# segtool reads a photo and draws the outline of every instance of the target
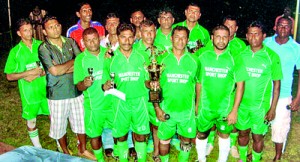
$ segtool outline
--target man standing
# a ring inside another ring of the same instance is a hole
[[[198,19],[199,20],[201,16],[201,12],[200,7],[198,4],[194,3],[190,3],[185,10],[185,12],[186,20],[182,22],[176,24],[175,26],[183,26],[188,28],[190,32],[189,36],[189,40],[187,46],[190,50],[197,48],[197,44],[198,46],[200,45],[199,42],[199,40],[201,44],[205,46],[208,42],[210,40],[210,36],[208,31],[202,26],[198,23]]]
[[[172,26],[175,20],[172,14],[171,10],[166,9],[161,11],[160,11],[157,19],[160,26],[157,30],[156,32],[156,36],[154,42],[156,44],[160,44],[164,46],[167,50],[171,48],[172,47],[171,34],[172,30]]]
[[[89,3],[79,3],[77,6],[76,14],[79,18],[80,20],[76,23],[78,24],[74,25],[68,29],[66,36],[69,37],[73,38],[76,42],[78,46],[79,46],[81,51],[84,51],[85,46],[84,45],[83,41],[82,34],[84,30],[85,29],[89,27],[93,27],[97,30],[101,40],[102,39],[105,37],[105,30],[103,26],[99,22],[95,21],[91,21],[92,17],[92,9]]]
[[[228,48],[227,48],[229,40],[229,29],[223,25],[217,25],[212,31],[212,36],[213,48],[208,48],[199,56],[201,67],[200,77],[199,80],[200,84],[197,88],[200,94],[197,98],[199,105],[196,110],[196,114],[198,114],[198,132],[196,140],[196,147],[198,155],[198,160],[202,162],[206,162],[206,154],[205,150],[207,145],[207,138],[211,129],[215,123],[219,137],[219,155],[218,162],[226,162],[230,148],[230,142],[229,135],[233,128],[233,124],[235,124],[237,119],[237,111],[244,92],[244,83],[247,78],[246,70],[242,58],[233,56]],[[236,92],[234,93],[234,88]]]
[[[275,148],[276,154],[274,158],[274,161],[281,159],[281,155],[284,150],[284,145],[286,145],[287,136],[290,128],[291,116],[291,111],[297,111],[299,107],[300,97],[300,79],[298,79],[298,85],[297,93],[296,97],[292,101],[292,96],[291,94],[293,78],[294,67],[296,66],[298,73],[298,78],[300,77],[300,46],[290,37],[292,29],[292,19],[284,17],[279,19],[276,25],[276,35],[266,38],[264,42],[265,44],[279,55],[281,62],[283,74],[283,78],[281,81],[280,94],[276,110],[276,115],[274,120],[272,123],[272,140],[275,144]],[[286,106],[289,105],[289,107]]]
[[[158,128],[158,136],[160,140],[159,149],[160,158],[162,162],[169,162],[170,141],[177,131],[180,141],[180,152],[178,156],[178,161],[183,162],[188,161],[191,148],[192,148],[192,140],[196,135],[195,108],[195,93],[197,78],[199,67],[199,61],[195,56],[186,51],[186,47],[189,36],[189,31],[186,27],[178,26],[173,29],[171,38],[172,42],[172,49],[163,55],[159,56],[158,63],[165,66],[160,78],[160,87],[162,88],[163,100],[161,104],[155,103],[154,104],[157,117],[160,121]],[[170,119],[166,120],[164,117],[165,113],[170,115]]]
[[[105,82],[110,79],[108,75],[107,77],[103,71],[104,67],[109,65],[109,63],[105,57],[106,49],[103,47],[100,48],[100,39],[96,29],[91,27],[84,30],[83,35],[83,40],[86,48],[85,51],[76,57],[74,65],[74,83],[80,91],[83,91],[84,99],[84,113],[85,127],[86,133],[91,139],[91,145],[98,162],[104,162],[101,137],[102,132],[103,128],[106,123],[112,127],[112,112],[110,98],[106,96],[104,96],[104,92],[102,90],[102,85],[106,83],[106,84],[110,85],[110,82]]]
[[[115,51],[115,55],[112,59],[108,71],[115,74],[114,82],[115,82],[117,89],[125,94],[125,98],[118,98],[114,96],[112,97],[114,119],[113,124],[114,125],[113,132],[113,136],[118,139],[117,144],[119,154],[120,162],[128,161],[127,157],[128,151],[127,137],[130,127],[134,133],[135,148],[139,161],[145,162],[147,158],[146,145],[146,136],[150,133],[148,112],[147,105],[148,96],[145,82],[148,78],[148,74],[144,67],[145,63],[147,65],[149,61],[144,55],[137,52],[132,46],[134,42],[135,34],[135,28],[130,24],[121,24],[117,29],[118,40],[120,47]]]
[[[78,149],[78,155],[88,157],[86,158],[95,159],[94,155],[86,150],[86,138],[84,126],[83,107],[83,97],[76,87],[73,82],[73,65],[75,56],[81,52],[73,39],[61,36],[62,27],[55,17],[46,17],[43,23],[43,32],[46,37],[46,41],[39,46],[39,56],[44,66],[47,73],[47,93],[48,103],[50,110],[51,119],[49,136],[54,139],[57,139],[62,149],[65,154],[71,154],[67,146],[67,135],[66,137],[67,120],[69,119],[73,132],[76,133],[79,140]]]
[[[138,10],[133,11],[130,18],[130,22],[135,26],[136,31],[135,38],[135,42],[139,41],[141,39],[140,24],[142,21],[146,19],[146,18],[143,13],[140,9],[136,9]]]
[[[223,25],[224,25],[229,28],[230,33],[228,47],[230,51],[233,55],[241,54],[240,53],[246,46],[246,44],[241,39],[236,37],[236,33],[238,29],[238,25],[237,20],[236,18],[230,15],[227,16],[223,18]],[[238,137],[238,133],[236,129],[234,128],[233,132],[230,133],[230,152],[233,157],[238,158],[239,158],[239,154],[236,146],[236,142]],[[213,148],[214,144],[215,134],[216,134],[215,127],[210,131],[210,133],[208,137],[208,144],[206,152],[207,155],[209,155]],[[210,41],[207,46],[211,46],[211,48],[213,48],[213,44],[212,41]],[[201,50],[196,53],[197,54],[202,52]],[[202,49],[205,50],[205,48]]]
[[[45,73],[40,63],[38,56],[38,47],[42,42],[32,38],[33,30],[29,20],[25,19],[21,19],[17,21],[17,35],[22,39],[15,47],[11,49],[5,66],[4,73],[6,73],[7,80],[12,81],[18,81],[19,90],[22,104],[22,116],[27,122],[27,128],[32,144],[36,147],[42,148],[40,143],[39,138],[38,130],[36,126],[36,117],[41,114],[45,115],[49,115],[49,112],[46,95],[46,80]]]
[[[105,38],[101,40],[100,45],[104,47],[109,48],[113,51],[115,51],[119,46],[117,32],[117,28],[120,23],[120,21],[119,16],[115,13],[109,13],[106,18],[105,28],[108,33]]]
[[[252,133],[253,144],[252,157],[253,162],[260,162],[264,143],[264,136],[268,130],[268,122],[274,119],[276,106],[278,101],[280,86],[280,81],[282,78],[282,73],[280,59],[276,53],[265,46],[262,43],[266,35],[263,24],[258,21],[254,21],[249,25],[246,38],[249,44],[246,48],[240,55],[244,60],[248,74],[250,79],[245,82],[246,85],[242,101],[239,108],[238,114],[238,123],[234,126],[239,130],[239,134],[238,138],[240,158],[243,162],[247,161],[247,155],[250,130]]]

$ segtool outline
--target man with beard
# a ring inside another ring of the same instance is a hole
[[[46,17],[43,23],[43,32],[46,37],[46,41],[41,44],[39,48],[39,56],[45,68],[47,76],[47,96],[51,119],[49,136],[54,139],[58,140],[60,147],[65,154],[72,154],[68,148],[66,131],[68,122],[69,121],[73,132],[76,133],[79,141],[78,146],[78,155],[86,157],[95,161],[95,156],[86,149],[86,137],[84,125],[83,96],[73,83],[73,72],[74,58],[81,52],[73,39],[61,36],[62,28],[61,24],[57,21],[56,17]]]
[[[276,25],[276,35],[266,38],[264,42],[266,46],[267,46],[273,50],[279,55],[281,62],[283,74],[283,78],[281,81],[280,94],[276,110],[275,120],[272,123],[272,140],[275,144],[275,148],[276,154],[274,158],[274,161],[281,159],[281,155],[284,151],[284,147],[286,144],[287,136],[290,129],[291,115],[291,111],[296,111],[299,109],[300,95],[300,61],[300,45],[296,42],[290,37],[292,29],[292,22],[293,22],[290,18],[284,17],[279,19]],[[291,90],[292,90],[293,76],[295,65],[298,72],[298,86],[296,98],[292,99]]]
[[[230,142],[229,135],[233,128],[233,124],[235,124],[237,119],[237,111],[243,95],[245,79],[248,77],[243,61],[240,57],[236,57],[231,54],[229,49],[227,48],[230,34],[228,28],[223,25],[218,25],[212,30],[212,34],[211,38],[214,46],[214,49],[208,48],[199,56],[201,67],[199,79],[200,85],[196,88],[199,93],[197,97],[197,101],[196,113],[198,116],[198,131],[196,141],[196,147],[198,155],[198,160],[202,162],[206,162],[206,154],[205,150],[207,145],[207,138],[212,127],[216,124],[219,137],[219,155],[218,162],[226,162],[230,148]],[[235,93],[232,93],[236,87]]]
[[[244,60],[249,78],[245,83],[246,84],[243,98],[238,111],[238,120],[235,126],[239,131],[238,139],[240,158],[243,162],[246,162],[250,131],[252,134],[253,143],[252,150],[252,157],[251,161],[260,162],[264,144],[264,136],[268,130],[268,122],[274,119],[276,107],[278,101],[280,90],[280,81],[282,78],[282,70],[279,56],[273,51],[262,43],[266,35],[264,27],[262,23],[258,21],[254,21],[248,26],[248,30],[246,34],[246,38],[249,44],[246,48],[240,55]]]
[[[100,23],[96,21],[91,21],[93,12],[92,13],[92,9],[89,3],[83,2],[78,4],[77,5],[76,15],[80,20],[74,25],[67,30],[67,32],[66,36],[69,37],[73,38],[76,42],[78,46],[79,46],[81,51],[84,51],[85,46],[83,41],[82,34],[84,30],[85,29],[89,27],[93,27],[97,30],[101,40],[102,39],[105,37],[105,30],[101,23]]]

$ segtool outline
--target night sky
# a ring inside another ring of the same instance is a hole
[[[296,6],[296,0],[197,0],[201,7],[201,11],[202,15],[199,22],[202,25],[210,31],[217,24],[221,23],[222,18],[228,14],[234,15],[238,17],[240,22],[240,27],[237,35],[241,37],[245,37],[245,33],[246,25],[252,20],[259,19],[264,22],[268,30],[268,35],[273,34],[272,28],[276,16],[281,15],[285,6],[289,6],[294,13]],[[130,12],[137,8],[142,9],[147,17],[157,23],[156,18],[160,9],[167,6],[173,10],[176,23],[185,19],[184,10],[187,5],[190,1],[188,0],[91,0],[87,2],[91,4],[93,11],[93,20],[99,21],[103,24],[107,13],[111,12],[115,12],[119,14],[121,18],[121,22],[129,22]],[[76,4],[82,1],[74,0],[10,0],[11,4],[12,28],[14,28],[14,24],[16,20],[22,17],[27,17],[36,4],[38,5],[43,9],[47,10],[49,14],[57,17],[63,25],[63,36],[67,29],[78,21],[78,19],[75,14],[76,10],[75,9]],[[8,29],[7,0],[0,0],[1,12],[0,20],[1,26],[0,31],[4,31]]]

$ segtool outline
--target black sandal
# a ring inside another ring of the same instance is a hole
[[[110,149],[105,149],[105,153],[106,157],[111,157],[112,155],[113,149],[109,148]]]

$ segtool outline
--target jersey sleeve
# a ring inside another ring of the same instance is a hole
[[[9,74],[18,72],[18,64],[16,60],[16,52],[13,50],[11,50],[7,59],[4,71],[4,73]]]

